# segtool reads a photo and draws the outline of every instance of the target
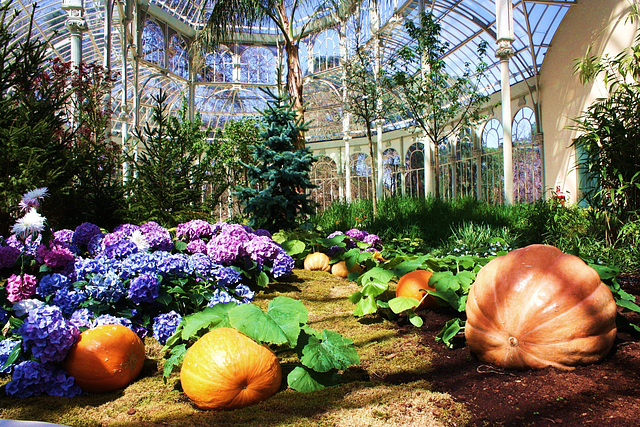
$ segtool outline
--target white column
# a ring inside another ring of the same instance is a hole
[[[370,4],[370,19],[371,29],[374,39],[374,58],[373,71],[375,74],[376,85],[379,85],[378,76],[381,66],[381,50],[380,27],[380,19],[378,11],[378,2],[373,0]],[[376,184],[376,190],[377,198],[381,200],[382,194],[383,179],[382,160],[382,129],[383,119],[379,118],[375,121],[377,134],[376,145],[376,165],[377,169]],[[381,117],[382,101],[379,95],[376,101],[377,116]],[[373,165],[374,159],[371,160]]]
[[[343,127],[342,131],[344,147],[344,152],[343,161],[345,184],[344,190],[345,200],[351,202],[351,182],[350,159],[350,113],[344,110],[344,106],[348,101],[348,88],[346,83],[347,75],[344,65],[347,61],[348,53],[347,44],[347,40],[345,32],[346,28],[346,22],[343,22],[338,28],[339,40],[339,44],[341,63],[343,65],[341,78],[342,86],[342,92],[343,114],[342,123]],[[308,46],[308,55],[309,61],[308,65],[310,72],[313,70],[313,64],[311,52],[313,48],[310,42]]]
[[[423,144],[424,156],[424,190],[425,198],[433,192],[432,176],[431,159],[431,146],[429,138],[424,135],[421,139]]]
[[[512,0],[496,0],[496,12],[497,42],[496,57],[500,58],[501,76],[501,100],[503,133],[504,171],[504,189],[505,203],[509,205],[514,203],[513,184],[512,138],[511,133],[511,105],[510,76],[509,67],[510,57],[514,54],[512,46],[512,42],[514,39],[513,31],[512,4]]]
[[[84,18],[84,13],[83,0],[63,0],[61,8],[67,12],[66,26],[70,32],[70,45],[71,61],[74,67],[78,68],[82,60],[82,33],[87,30],[87,24]]]

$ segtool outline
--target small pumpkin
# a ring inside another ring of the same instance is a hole
[[[427,290],[435,291],[434,287],[429,285],[429,281],[433,273],[427,270],[416,270],[403,275],[399,280],[396,287],[396,297],[411,297],[419,300],[422,303],[415,309],[430,308],[432,309],[440,307],[434,296],[427,294]]]
[[[362,268],[359,264],[355,263],[349,271],[344,260],[331,264],[331,274],[335,275],[342,278],[347,278],[350,273],[355,272],[362,273]]]
[[[319,270],[329,272],[331,268],[330,264],[330,260],[329,256],[321,252],[315,252],[307,255],[304,261],[304,270]]]
[[[597,272],[575,256],[567,254],[550,245],[531,245],[494,259],[481,269],[469,292],[466,310],[465,336],[470,349],[480,360],[511,369],[542,368],[548,366],[566,369],[599,361],[607,355],[612,347],[616,334],[616,304],[608,287],[601,281]]]
[[[73,376],[76,382],[81,389],[87,392],[99,393],[112,391],[123,388],[135,380],[141,372],[145,358],[145,351],[144,344],[137,334],[127,327],[120,325],[102,325],[82,332],[77,341],[70,349],[64,361],[64,366],[69,375]]]
[[[224,410],[240,408],[257,403],[270,397],[279,390],[282,378],[281,367],[277,357],[268,347],[260,345],[252,339],[232,328],[217,328],[204,335],[188,349],[181,368],[180,377],[183,390],[199,409]]]

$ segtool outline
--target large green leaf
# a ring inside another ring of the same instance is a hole
[[[301,362],[306,366],[318,372],[327,372],[333,369],[339,370],[347,368],[360,362],[359,357],[353,345],[353,341],[333,331],[323,330],[322,335],[320,339],[314,336],[310,337],[307,345],[303,348]]]
[[[301,328],[301,324],[305,324],[308,320],[308,311],[302,302],[291,298],[281,296],[274,299],[269,303],[268,314],[279,326],[287,336],[287,340],[290,347],[295,347],[297,343]]]
[[[420,301],[415,298],[409,297],[397,297],[389,300],[389,306],[393,312],[397,314],[407,310],[412,310],[419,305]]]
[[[372,281],[367,283],[360,292],[365,296],[370,296],[377,297],[383,293],[389,288],[388,284],[379,282]]]
[[[375,297],[370,295],[364,297],[359,300],[354,311],[354,315],[357,317],[361,317],[370,314],[376,313],[378,308]]]
[[[265,313],[258,307],[252,304],[243,304],[237,306],[229,312],[229,321],[231,326],[241,332],[258,342],[280,345],[289,342],[289,338],[281,325],[273,318],[269,314]],[[297,323],[297,318],[292,320]],[[293,331],[289,330],[290,334]]]
[[[297,255],[301,253],[306,249],[306,245],[303,241],[294,239],[295,240],[288,240],[281,243],[282,247],[288,255],[292,256]]]
[[[229,326],[228,317],[228,313],[234,308],[238,306],[234,303],[228,303],[226,304],[218,304],[212,307],[208,307],[201,311],[185,317],[182,322],[183,322],[181,338],[186,341],[190,340],[197,336],[198,332],[203,329],[211,330],[217,327],[225,326]]]
[[[388,283],[394,276],[393,272],[382,268],[378,266],[369,270],[362,275],[358,279],[358,284],[363,285],[371,282]]]
[[[333,375],[324,374],[320,374],[310,371],[304,367],[298,366],[291,371],[287,377],[287,384],[293,389],[300,392],[306,393],[322,389],[335,384],[333,380]]]

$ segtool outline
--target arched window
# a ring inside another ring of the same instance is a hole
[[[339,39],[337,31],[333,30],[328,30],[318,35],[315,41],[313,50],[314,68],[314,72],[319,72],[333,68],[338,66],[340,61],[339,44]]]
[[[351,200],[368,199],[373,195],[371,181],[372,167],[371,156],[361,152],[357,152],[350,155],[351,185]]]
[[[325,209],[334,201],[339,200],[339,182],[336,163],[329,156],[319,156],[317,161],[313,164],[310,175],[311,182],[318,187],[311,190],[311,197],[317,204],[320,211]]]
[[[168,52],[169,60],[168,62],[169,70],[181,77],[188,79],[189,77],[189,60],[186,40],[180,36],[175,34],[171,36]]]
[[[198,80],[208,82],[233,82],[233,57],[230,51],[222,47],[219,51],[207,53],[204,58],[204,66],[198,76]]]
[[[446,137],[440,141],[438,148],[439,170],[439,177],[440,196],[446,199],[451,199],[454,195],[453,191],[455,178],[453,172],[455,149]]]
[[[390,148],[383,151],[382,156],[383,178],[383,184],[386,192],[391,195],[396,195],[398,191],[398,185],[401,181],[399,170],[400,162],[400,157],[397,151],[392,148]]]
[[[407,195],[414,197],[424,197],[424,185],[425,163],[424,143],[416,142],[410,146],[405,155],[405,164],[406,168],[405,183],[405,190]]]
[[[463,197],[477,197],[477,159],[476,157],[472,130],[469,128],[464,128],[458,136],[456,147],[456,195]]]
[[[514,198],[514,202],[531,202],[542,197],[543,193],[542,176],[542,150],[540,142],[536,141],[535,137],[537,130],[534,112],[530,107],[523,107],[514,116],[512,129],[513,151]]]
[[[242,53],[240,61],[240,82],[260,84],[274,84],[276,80],[275,78],[276,58],[273,52],[267,48],[255,46],[247,49]]]
[[[143,59],[154,63],[163,67],[165,67],[165,42],[164,33],[160,26],[151,19],[147,19],[144,26],[141,37],[142,57]]]
[[[481,183],[482,181],[482,199],[490,203],[500,204],[504,202],[504,180],[503,147],[503,126],[497,119],[493,118],[488,121],[485,125],[482,132]]]

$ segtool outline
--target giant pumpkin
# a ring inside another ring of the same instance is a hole
[[[181,369],[180,376],[183,392],[201,409],[223,410],[240,408],[254,404],[266,399],[278,391],[282,378],[281,367],[277,357],[268,347],[260,345],[245,335],[232,328],[217,328],[198,339],[187,351]]]
[[[347,268],[346,261],[342,260],[333,264],[331,267],[331,274],[335,275],[342,278],[347,278],[349,274],[353,272],[357,272],[361,274],[363,270],[359,263],[354,264],[350,270]]]
[[[113,391],[125,387],[138,377],[141,371],[145,360],[145,349],[142,340],[130,328],[120,325],[103,325],[85,331],[81,333],[77,342],[71,347],[64,361],[64,366],[66,370],[75,380],[82,390],[96,393]]]
[[[321,252],[314,252],[307,255],[304,261],[304,269],[312,271],[320,270],[322,271],[329,272],[331,268],[330,264],[330,260],[329,256]]]
[[[601,360],[610,352],[616,335],[616,304],[610,290],[600,279],[598,273],[576,256],[565,254],[555,247],[546,245],[531,245],[494,259],[480,270],[470,290],[466,307],[465,336],[470,349],[480,360],[512,369],[542,368],[550,365],[562,369],[570,369],[574,366],[593,363]]]

